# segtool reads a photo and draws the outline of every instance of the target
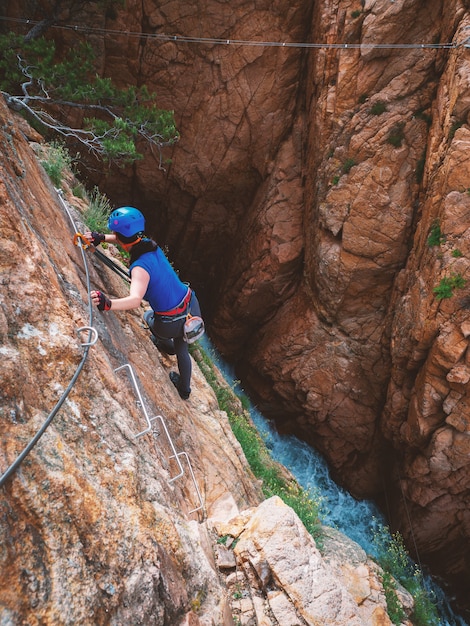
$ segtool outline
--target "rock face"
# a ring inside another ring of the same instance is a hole
[[[296,2],[222,3],[211,0],[189,6],[130,1],[112,17],[96,14],[82,17],[82,23],[111,32],[96,35],[101,72],[124,83],[146,84],[157,92],[161,106],[173,109],[182,140],[172,150],[166,172],[160,171],[150,154],[140,165],[119,174],[107,172],[92,176],[117,204],[131,202],[146,210],[159,240],[168,244],[175,262],[198,288],[213,339],[224,354],[238,364],[239,375],[249,384],[264,412],[275,418],[280,429],[295,433],[325,453],[335,475],[357,496],[388,496],[393,524],[419,552],[419,557],[451,580],[466,602],[469,554],[469,328],[469,145],[470,71],[467,42],[470,23],[468,4],[462,0],[394,0]],[[348,49],[259,46],[177,41],[183,35],[224,40],[347,43]],[[433,290],[445,280],[465,284],[463,288],[447,286],[447,298],[438,300]],[[428,237],[438,228],[445,238],[430,246]],[[10,14],[20,17],[22,3],[8,2]],[[452,44],[451,50],[420,46],[436,42]],[[381,48],[381,44],[403,44],[402,48]],[[159,39],[154,35],[171,35],[177,40]]]
[[[0,502],[0,623],[9,626],[22,624],[200,626],[313,624],[390,626],[380,572],[362,553],[340,534],[322,555],[294,512],[277,498],[265,501],[231,429],[225,412],[220,411],[214,394],[195,363],[190,401],[181,401],[168,376],[175,359],[158,353],[142,323],[142,312],[100,313],[87,306],[90,286],[121,296],[129,291],[125,282],[71,241],[81,226],[82,201],[74,197],[66,180],[60,197],[51,185],[24,136],[28,136],[39,155],[38,137],[20,118],[14,119],[0,100],[0,226],[0,325],[1,427],[0,464],[2,479]],[[17,470],[4,481],[6,471],[41,429],[43,433]],[[228,533],[241,541],[230,550],[217,541]],[[237,579],[239,561],[247,571],[240,581],[246,602],[240,602]],[[250,574],[251,564],[260,575],[262,584]],[[413,604],[401,598],[408,615]]]
[[[381,603],[381,584],[376,567],[366,556],[363,550],[331,529],[326,530],[325,558],[321,557],[312,539],[291,509],[278,498],[273,498],[227,522],[216,525],[219,535],[235,539],[233,551],[240,569],[238,575],[230,575],[226,580],[238,593],[242,615],[251,609],[257,624],[262,624],[263,607],[267,604],[276,624],[291,625],[325,625],[343,623],[353,626],[389,624],[390,620],[387,614],[385,605]],[[251,581],[251,598],[246,592],[246,580]]]

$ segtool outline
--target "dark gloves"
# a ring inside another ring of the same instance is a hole
[[[95,246],[97,246],[104,241],[105,241],[105,235],[94,231],[92,232],[91,233],[91,243]]]
[[[100,291],[95,291],[94,293],[93,300],[94,302],[97,306],[98,310],[103,311],[109,311],[111,308],[111,302],[109,298],[104,294]]]

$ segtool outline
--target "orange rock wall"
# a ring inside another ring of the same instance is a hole
[[[336,477],[358,496],[378,496],[386,489],[393,512],[392,521],[412,545],[415,540],[421,556],[458,581],[467,570],[470,527],[468,505],[469,421],[468,285],[439,302],[432,291],[443,278],[457,274],[470,281],[469,218],[470,68],[467,41],[470,16],[465,1],[322,0],[312,7],[310,2],[219,3],[211,0],[185,5],[130,1],[115,17],[93,16],[92,25],[127,33],[97,36],[101,71],[123,83],[145,83],[157,92],[159,105],[173,109],[182,140],[165,155],[172,159],[163,173],[148,153],[145,161],[126,171],[89,174],[117,203],[133,202],[145,210],[157,238],[169,246],[170,255],[199,291],[212,337],[254,391],[263,410],[276,418],[280,428],[298,434],[325,453]],[[139,33],[265,41],[362,43],[364,47],[334,50],[161,41]],[[438,246],[428,246],[429,231],[436,219],[446,239]],[[407,44],[453,42],[454,49],[408,48]],[[386,43],[404,44],[396,50],[373,46]]]

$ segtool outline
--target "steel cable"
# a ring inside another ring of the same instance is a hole
[[[93,345],[92,339],[93,333],[93,308],[91,296],[91,287],[88,267],[83,247],[80,242],[80,248],[85,269],[88,295],[89,326],[79,330],[89,330],[88,342],[82,344],[84,347],[84,352],[81,360],[68,386],[43,424],[36,434],[16,459],[3,474],[0,478],[0,487],[2,487],[7,480],[18,468],[37,443],[53,420],[68,396],[82,370],[87,359],[90,347]],[[57,190],[59,198],[75,230],[75,224],[66,204],[65,203],[59,190]]]
[[[425,43],[404,43],[400,44],[386,43],[329,43],[295,42],[241,40],[228,38],[216,38],[179,35],[172,35],[161,33],[146,33],[75,25],[65,25],[52,24],[50,28],[93,34],[135,37],[149,40],[153,39],[165,42],[193,43],[207,45],[228,45],[251,46],[317,49],[434,49],[451,49],[463,46],[467,49],[470,45],[468,38],[461,42]],[[24,18],[13,18],[5,16],[0,16],[0,20],[25,24],[32,27],[40,22]]]

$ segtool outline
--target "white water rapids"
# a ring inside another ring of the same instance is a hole
[[[254,407],[250,405],[250,412],[253,422],[271,453],[272,458],[287,468],[303,488],[319,495],[321,502],[320,516],[323,524],[335,528],[360,545],[372,557],[376,556],[377,549],[374,540],[374,531],[387,526],[385,518],[373,502],[366,500],[357,500],[332,480],[326,463],[320,454],[311,447],[294,436],[280,435],[265,417]],[[425,575],[426,588],[434,595],[440,618],[439,626],[470,626],[463,618],[455,614],[445,593],[430,576]],[[202,344],[205,350],[209,353],[226,380],[235,391],[246,396],[227,364],[220,357],[207,338],[203,338]]]

